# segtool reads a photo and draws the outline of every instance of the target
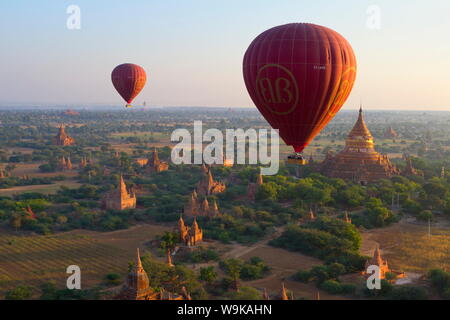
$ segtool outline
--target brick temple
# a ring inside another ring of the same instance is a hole
[[[162,161],[159,159],[158,150],[155,148],[153,152],[148,160],[145,164],[144,166],[145,170],[149,173],[157,173],[161,172],[166,171],[168,170],[169,166],[167,162]]]
[[[126,281],[118,295],[113,299],[118,300],[191,300],[191,298],[184,286],[182,289],[182,293],[176,294],[166,291],[162,288],[158,290],[153,289],[150,285],[150,281],[147,273],[144,269],[141,261],[140,254],[138,249],[135,263],[128,275]],[[173,267],[169,259],[168,263],[169,267]]]
[[[65,132],[65,128],[63,124],[61,124],[59,128],[58,134],[56,135],[55,140],[55,145],[62,146],[70,146],[75,144],[75,140],[71,137]]]
[[[117,210],[121,210],[132,209],[136,208],[136,196],[134,192],[129,192],[122,176],[121,175],[120,180],[118,187],[114,190],[105,194],[105,195],[102,199],[102,208],[106,209]]]
[[[392,164],[386,155],[378,153],[374,147],[374,139],[371,133],[367,127],[364,120],[362,108],[360,107],[359,116],[355,125],[348,135],[344,149],[340,153],[333,155],[329,153],[321,165],[320,171],[325,175],[334,178],[340,178],[364,184],[369,182],[392,177],[399,174],[398,169]]]

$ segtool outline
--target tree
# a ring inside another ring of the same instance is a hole
[[[389,298],[393,300],[426,300],[427,298],[427,294],[424,288],[420,287],[406,286],[401,286],[399,287],[395,287],[389,295]]]
[[[222,268],[226,273],[228,275],[234,280],[234,286],[236,290],[238,289],[241,270],[242,270],[242,263],[239,259],[235,259],[231,258],[233,259],[228,259],[220,262],[220,265]]]
[[[430,271],[429,272],[427,276],[433,286],[434,287],[442,294],[450,290],[450,273],[443,270],[438,269],[434,269]]]
[[[116,285],[120,284],[120,275],[116,273],[108,273],[105,277],[106,282],[111,285]]]
[[[208,283],[210,283],[214,282],[217,278],[218,275],[213,266],[208,266],[210,267],[201,268],[200,270],[200,274],[199,279]]]
[[[338,281],[329,279],[323,282],[320,286],[322,289],[331,294],[340,294],[342,291],[341,285]]]
[[[58,215],[56,219],[56,222],[61,225],[66,224],[68,220],[68,218],[67,217],[62,215]]]
[[[278,196],[278,192],[276,183],[271,182],[260,185],[256,194],[256,199],[259,200],[267,200],[276,201]]]
[[[164,249],[168,249],[173,250],[177,243],[179,239],[178,234],[174,232],[165,232],[163,236],[161,238],[161,247]]]
[[[16,213],[16,214],[13,215],[10,220],[10,224],[16,231],[21,228],[22,224],[22,219],[20,215]]]
[[[350,207],[356,207],[361,205],[364,200],[366,196],[365,190],[360,186],[358,185],[354,185],[346,188],[338,189],[338,193],[336,197],[336,200]]]
[[[252,287],[241,287],[239,291],[236,291],[228,293],[227,296],[230,300],[261,300],[262,298],[262,294],[256,289]]]
[[[317,284],[320,284],[327,280],[331,278],[330,273],[329,275],[327,266],[321,265],[317,266],[315,266],[311,268],[310,273],[312,278],[314,278]]]
[[[346,270],[345,266],[339,263],[333,263],[328,266],[328,272],[331,277],[337,279],[340,275],[344,274]]]
[[[6,292],[5,297],[6,300],[25,300],[30,299],[32,295],[32,291],[31,287],[22,285],[19,285],[14,289]]]
[[[428,210],[423,210],[425,211],[420,212],[416,217],[417,220],[426,222],[431,221],[433,221],[433,215],[432,211]]]

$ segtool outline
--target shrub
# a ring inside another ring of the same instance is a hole
[[[6,292],[5,296],[5,300],[26,300],[31,298],[32,296],[32,291],[31,287],[22,285],[18,286],[14,289]]]
[[[340,294],[342,291],[341,285],[338,281],[334,280],[326,280],[320,285],[320,289],[321,288],[330,294]]]
[[[217,278],[217,271],[216,273],[213,266],[208,266],[210,267],[201,268],[200,270],[200,274],[199,279],[206,282],[211,283]]]
[[[219,255],[215,250],[211,249],[207,249],[203,247],[201,247],[196,250],[190,253],[190,254],[187,259],[193,263],[198,263],[214,261],[218,261],[219,259]]]
[[[395,287],[389,295],[389,299],[396,300],[426,300],[427,298],[427,294],[424,288],[419,287],[407,286],[402,286],[400,287]]]
[[[420,221],[426,222],[431,221],[433,221],[433,213],[429,210],[423,210],[425,211],[421,211],[416,217],[417,220]]]
[[[105,279],[107,283],[112,285],[116,285],[120,284],[121,280],[120,279],[120,275],[116,273],[108,273],[105,277]]]
[[[305,270],[302,270],[298,272],[294,275],[295,280],[305,283],[309,282],[312,277],[311,273],[310,272]]]
[[[449,299],[450,297],[450,273],[444,271],[439,269],[434,269],[428,272],[428,279],[430,280],[432,285],[444,298]]]
[[[242,287],[238,290],[240,291],[235,291],[229,292],[226,296],[228,299],[233,300],[261,300],[261,294],[257,289],[250,287]]]

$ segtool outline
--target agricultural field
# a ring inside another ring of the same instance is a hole
[[[129,132],[113,133],[109,136],[115,139],[130,138],[130,137],[147,138],[151,138],[157,141],[170,141],[170,135],[166,133],[162,132],[150,132],[141,131],[137,132]]]
[[[100,283],[106,274],[112,272],[117,273],[123,276],[127,273],[128,263],[134,259],[136,247],[144,248],[146,242],[154,238],[158,234],[171,229],[169,226],[145,225],[139,225],[129,229],[105,233],[80,230],[48,236],[28,235],[17,235],[13,232],[8,233],[2,231],[0,237],[0,297],[6,291],[20,284],[25,284],[37,288],[43,283],[50,280],[55,280],[58,287],[63,287],[67,278],[66,269],[69,265],[77,265],[81,268],[82,276],[82,286],[88,288]]]
[[[407,222],[404,219],[402,222],[383,229],[377,229],[367,232],[362,232],[363,240],[363,254],[369,255],[373,255],[373,250],[378,243],[383,250],[383,254],[388,260],[391,267],[398,270],[408,272],[424,274],[430,270],[438,268],[445,270],[450,270],[450,228],[437,226],[431,228],[431,236],[428,234],[428,224],[415,224]]]
[[[62,186],[69,188],[77,188],[81,186],[81,184],[75,181],[71,180],[64,181],[58,181],[54,183],[50,184],[41,185],[37,185],[21,186],[4,189],[0,189],[0,196],[11,196],[23,194],[23,193],[36,192],[44,194],[55,194],[59,191]]]
[[[77,176],[77,171],[65,172],[52,172],[44,173],[39,170],[39,166],[45,163],[42,162],[38,163],[19,163],[15,164],[15,168],[12,175],[20,177],[25,175],[31,177],[42,178],[47,177],[47,178],[59,176],[64,176],[67,178],[73,178]],[[4,168],[8,164],[0,163],[0,168]]]

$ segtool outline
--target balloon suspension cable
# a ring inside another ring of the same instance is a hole
[[[294,152],[294,153],[290,155],[290,157],[300,159],[304,159],[302,152]]]

